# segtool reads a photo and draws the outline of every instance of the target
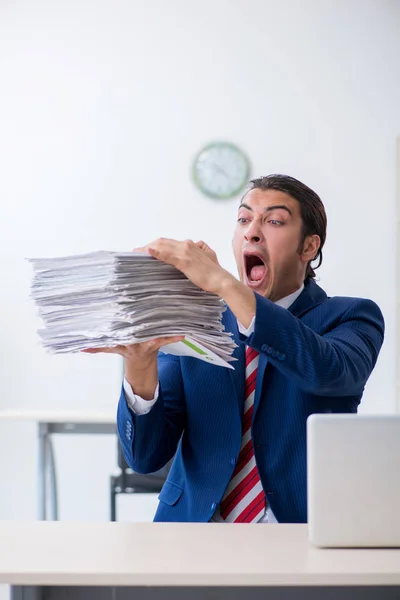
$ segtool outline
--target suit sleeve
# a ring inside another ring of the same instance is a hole
[[[125,394],[124,388],[122,387],[117,416],[117,427],[125,459],[130,468],[138,473],[152,473],[162,468],[175,454],[177,446],[186,424],[186,415],[185,402],[179,357],[160,353],[158,359],[159,381],[159,396],[156,403],[148,413],[139,415],[130,410]]]
[[[344,313],[325,334],[319,335],[290,312],[274,304],[256,293],[256,316],[254,333],[247,339],[246,343],[261,353],[266,353],[269,361],[283,374],[294,381],[299,388],[309,393],[325,396],[341,396],[356,395],[362,393],[365,385],[376,363],[384,336],[384,319],[378,306],[370,300],[354,299]]]

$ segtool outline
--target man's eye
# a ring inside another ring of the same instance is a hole
[[[238,218],[237,222],[243,224],[247,222],[248,220],[248,219],[241,217],[243,218]]]
[[[274,225],[283,225],[283,222],[278,220],[271,220],[268,222]]]

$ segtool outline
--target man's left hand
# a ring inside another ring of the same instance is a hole
[[[160,238],[142,248],[137,248],[134,250],[146,252],[155,258],[171,265],[179,270],[190,280],[196,285],[206,291],[220,295],[225,281],[234,278],[231,274],[220,266],[216,254],[205,242],[201,241],[196,243],[191,240],[179,241],[166,238]]]

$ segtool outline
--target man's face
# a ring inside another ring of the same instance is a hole
[[[239,208],[237,224],[234,232],[233,245],[234,254],[240,278],[244,284],[260,294],[275,301],[291,293],[300,287],[304,278],[306,265],[311,256],[303,256],[299,251],[299,246],[302,230],[302,222],[299,203],[292,197],[280,191],[253,189],[246,194]]]

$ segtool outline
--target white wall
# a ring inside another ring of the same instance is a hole
[[[102,249],[126,250],[160,236],[203,238],[216,249],[224,267],[235,270],[229,247],[238,200],[216,203],[198,194],[190,179],[191,160],[202,144],[214,139],[229,139],[241,145],[251,157],[254,176],[280,171],[297,177],[316,189],[325,202],[329,219],[329,234],[320,281],[329,294],[371,296],[383,309],[387,326],[386,343],[365,394],[364,411],[391,412],[395,409],[395,140],[400,131],[400,66],[399,4],[393,1],[283,0],[205,0],[193,3],[187,0],[73,0],[66,2],[12,0],[0,3],[0,269],[3,284],[0,297],[1,341],[0,408],[62,408],[115,410],[119,393],[120,361],[111,356],[47,356],[37,344],[35,311],[28,297],[31,271],[24,257],[57,255]],[[104,438],[57,439],[56,451],[60,471],[61,517],[65,519],[104,520],[108,518],[108,475],[115,469],[115,440]],[[35,518],[35,433],[32,424],[0,424],[0,518]],[[120,517],[151,519],[156,500],[123,499]]]

